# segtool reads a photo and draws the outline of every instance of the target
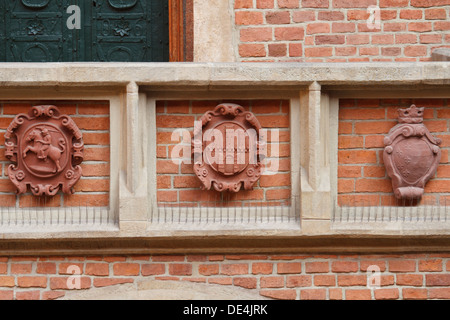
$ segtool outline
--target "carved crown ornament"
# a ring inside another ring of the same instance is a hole
[[[73,186],[81,178],[82,170],[79,164],[83,161],[84,145],[81,132],[73,120],[67,115],[62,115],[56,106],[48,105],[33,106],[27,114],[22,113],[17,115],[10,124],[5,134],[6,157],[13,162],[7,169],[9,178],[16,187],[18,194],[26,193],[28,185],[34,196],[53,196],[61,189],[63,193],[73,193]]]
[[[441,151],[439,147],[441,140],[432,136],[428,129],[423,123],[423,117],[424,107],[418,108],[413,104],[408,109],[398,109],[398,124],[392,128],[384,139],[385,147],[383,157],[387,172],[391,179],[395,195],[397,199],[420,199],[424,192],[424,188],[429,179],[433,177],[436,172],[441,156]]]
[[[214,189],[220,192],[237,192],[242,189],[251,190],[256,181],[260,178],[262,170],[261,162],[266,152],[266,144],[260,138],[261,125],[253,113],[245,110],[242,106],[230,103],[224,103],[215,107],[213,111],[206,112],[196,124],[194,130],[193,148],[194,162],[194,172],[200,180],[204,190]]]

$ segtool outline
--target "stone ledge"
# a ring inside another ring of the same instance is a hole
[[[3,87],[46,86],[83,86],[87,87],[94,86],[104,87],[113,86],[123,86],[131,82],[135,82],[139,85],[178,86],[196,87],[223,86],[254,87],[269,86],[277,87],[284,86],[304,86],[316,82],[327,85],[350,84],[376,84],[393,85],[406,84],[410,85],[419,84],[450,84],[450,62],[423,62],[383,63],[372,62],[370,63],[230,63],[0,63],[0,83]]]

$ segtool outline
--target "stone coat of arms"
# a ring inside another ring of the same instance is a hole
[[[18,195],[27,192],[28,186],[33,194],[37,196],[45,195],[50,196],[55,195],[60,189],[64,193],[73,193],[73,186],[81,178],[82,170],[79,164],[83,161],[84,145],[81,132],[73,120],[67,115],[61,115],[57,107],[50,105],[33,106],[28,114],[18,114],[10,124],[5,135],[6,157],[13,162],[7,169],[9,178],[16,187]]]

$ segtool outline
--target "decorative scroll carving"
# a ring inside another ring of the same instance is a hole
[[[237,192],[242,188],[246,190],[252,189],[255,182],[260,178],[262,166],[260,161],[265,152],[265,145],[259,141],[261,125],[255,116],[239,105],[228,103],[218,105],[213,111],[206,112],[196,124],[194,131],[193,149],[194,159],[194,172],[202,183],[202,188],[208,190],[212,188],[220,192],[225,191]]]
[[[80,179],[82,171],[79,165],[83,160],[84,145],[81,132],[71,118],[66,115],[61,115],[57,107],[49,105],[33,106],[28,114],[18,114],[10,124],[5,135],[6,157],[14,163],[9,166],[7,170],[10,179],[17,188],[17,194],[26,193],[28,184],[33,194],[37,196],[46,195],[51,196],[56,194],[60,189],[65,193],[73,193],[73,185]]]
[[[410,108],[398,110],[398,118],[399,124],[392,128],[384,139],[385,148],[383,156],[388,175],[391,177],[395,196],[399,199],[418,199],[422,197],[425,185],[428,181],[436,172],[441,156],[441,151],[439,147],[441,140],[432,136],[431,134],[423,123],[423,114],[424,108],[418,108],[412,104]]]

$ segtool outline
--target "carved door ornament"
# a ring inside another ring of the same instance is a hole
[[[423,115],[424,107],[418,108],[412,104],[408,109],[398,109],[398,124],[390,130],[388,134],[384,139],[385,148],[383,156],[388,175],[391,177],[395,196],[399,199],[418,199],[422,197],[425,185],[428,181],[436,172],[441,156],[441,151],[439,147],[441,140],[432,136],[429,131],[423,123]]]
[[[9,126],[5,135],[6,157],[13,162],[7,169],[9,178],[17,188],[17,194],[26,193],[28,184],[32,193],[37,196],[54,196],[60,189],[65,193],[73,193],[73,186],[81,178],[82,170],[79,165],[83,160],[84,145],[81,132],[72,119],[67,115],[61,115],[57,107],[50,105],[33,106],[28,114],[21,113],[16,116]]]
[[[206,112],[194,128],[193,152],[194,156],[194,172],[202,183],[202,188],[208,190],[212,188],[220,192],[224,191],[237,192],[242,188],[246,190],[252,189],[255,182],[260,178],[262,166],[260,162],[265,152],[265,143],[260,141],[261,125],[253,113],[246,111],[243,107],[236,104],[225,103],[216,106],[214,110]]]

